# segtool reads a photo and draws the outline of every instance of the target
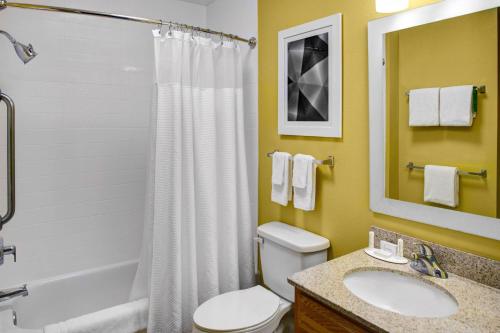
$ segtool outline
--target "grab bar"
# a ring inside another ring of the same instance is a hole
[[[6,216],[0,216],[0,231],[5,223],[11,220],[15,212],[15,105],[12,99],[7,95],[0,91],[0,101],[3,101],[7,107],[7,175],[8,173],[7,184],[8,200]]]

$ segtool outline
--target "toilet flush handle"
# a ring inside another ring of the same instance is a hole
[[[258,270],[258,248],[259,244],[263,244],[264,243],[264,239],[258,236],[256,237],[254,237],[254,271],[255,275],[258,275],[259,271]]]

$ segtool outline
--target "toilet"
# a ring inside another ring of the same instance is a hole
[[[260,245],[260,256],[264,283],[269,289],[263,287],[259,285],[251,288],[230,292],[213,297],[199,306],[193,315],[193,332],[229,332],[276,333],[287,332],[287,320],[282,320],[292,307],[294,300],[294,288],[287,282],[287,278],[294,273],[325,262],[327,258],[327,253],[330,243],[328,239],[296,227],[279,222],[270,222],[257,227],[258,241]]]

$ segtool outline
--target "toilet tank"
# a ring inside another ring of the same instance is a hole
[[[270,222],[257,227],[257,234],[262,240],[260,247],[260,256],[264,282],[271,290],[280,296],[292,302],[294,301],[294,288],[287,282],[287,278],[293,274],[326,261],[327,257],[327,250],[330,245],[329,240],[323,237],[296,227],[291,226],[280,222]]]

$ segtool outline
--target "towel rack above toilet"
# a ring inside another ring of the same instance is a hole
[[[315,159],[314,162],[315,164],[320,165],[327,165],[325,166],[333,167],[334,165],[334,157],[333,155],[329,155],[327,159],[323,160],[321,160]],[[265,155],[267,155],[267,157],[272,157],[274,153],[278,151],[279,150],[274,150],[273,152],[269,152]]]
[[[487,178],[487,170],[483,169],[482,169],[478,172],[472,172],[464,171],[460,170],[458,171],[459,175],[476,176],[482,177],[483,178]],[[406,166],[410,171],[416,169],[420,170],[424,170],[425,167],[416,165],[412,162],[409,162]]]

